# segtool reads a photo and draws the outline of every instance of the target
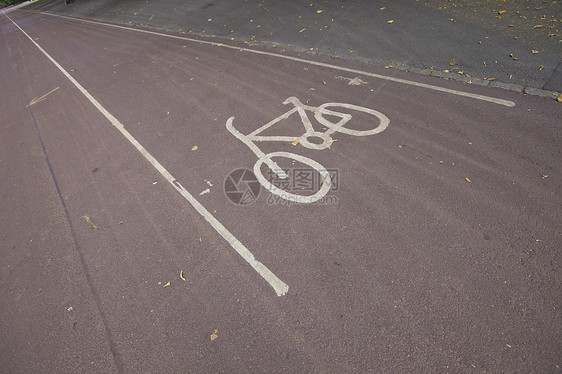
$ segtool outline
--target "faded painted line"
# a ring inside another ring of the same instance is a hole
[[[110,113],[79,83],[52,57],[37,43],[17,24],[4,12],[2,13],[54,64],[79,90],[121,133],[146,159],[197,211],[232,247],[245,260],[272,286],[278,296],[284,295],[288,290],[288,285],[283,282],[265,266],[261,262],[257,261],[252,253],[232,234],[201,204],[138,142],[111,113]]]
[[[165,37],[196,43],[204,44],[231,49],[257,54],[275,57],[302,63],[358,74],[375,78],[418,87],[455,95],[470,98],[489,102],[509,107],[516,106],[513,101],[501,99],[483,95],[475,94],[418,82],[393,77],[334,65],[305,59],[268,52],[233,46],[226,44],[166,34],[158,32],[134,28],[95,21],[41,12],[36,12],[55,17],[66,18],[75,21],[84,22],[137,32]]]

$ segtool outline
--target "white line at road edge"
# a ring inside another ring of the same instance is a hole
[[[17,24],[4,12],[1,12],[62,72],[81,92],[121,133],[161,174],[211,225],[236,251],[240,255],[271,285],[279,297],[287,293],[289,287],[274,274],[264,265],[260,262],[256,260],[252,253],[235,237],[200,203],[148,152],[124,127],[115,117],[111,114],[79,83],[55,60],[37,43]]]
[[[516,106],[513,101],[495,98],[488,96],[470,93],[418,82],[368,72],[329,64],[295,57],[287,56],[275,53],[244,48],[221,43],[195,39],[152,31],[140,29],[100,22],[54,14],[42,12],[36,12],[38,13],[56,17],[66,18],[75,21],[84,22],[132,31],[187,41],[190,42],[210,45],[252,53],[270,56],[323,67],[367,76],[375,78],[394,82],[418,87],[447,93],[451,94],[485,101],[509,107]]]

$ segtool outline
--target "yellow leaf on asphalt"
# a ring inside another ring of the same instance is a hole
[[[465,177],[465,180],[470,183],[471,183],[471,180],[469,178]]]
[[[163,287],[163,288],[167,287],[171,285],[171,282],[170,281],[166,283]]]
[[[292,146],[297,146],[300,142],[300,140],[296,140],[290,144],[292,144]]]
[[[501,10],[497,13],[501,15],[502,15],[508,12],[505,10]]]
[[[388,19],[387,24],[391,24],[395,21],[393,20],[389,20]]]
[[[218,329],[215,329],[213,333],[210,336],[211,341],[213,341],[218,338]]]
[[[558,96],[557,100],[558,102],[562,102],[562,94]]]
[[[196,144],[195,146],[193,146],[191,150],[194,151],[195,151],[199,148],[198,147]]]
[[[322,10],[317,10],[316,13],[320,14],[321,12],[322,14]]]
[[[533,55],[534,54],[538,54],[540,52],[537,50],[532,50]]]

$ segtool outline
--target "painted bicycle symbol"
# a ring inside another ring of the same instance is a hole
[[[226,126],[229,131],[252,150],[258,158],[253,168],[255,176],[264,188],[286,200],[301,203],[313,203],[325,196],[330,189],[332,182],[329,174],[325,167],[316,161],[294,153],[286,152],[273,152],[265,154],[255,143],[266,141],[288,142],[292,143],[297,142],[306,148],[320,150],[328,148],[333,141],[332,136],[335,132],[356,136],[365,136],[377,134],[385,130],[390,121],[386,115],[372,109],[345,103],[326,103],[316,107],[305,105],[297,97],[289,97],[283,103],[284,105],[293,104],[293,108],[248,135],[244,135],[233,126],[234,117],[230,117],[227,121]],[[320,174],[321,186],[317,192],[312,195],[300,195],[289,192],[278,187],[271,183],[264,175],[261,168],[264,163],[281,179],[289,178],[287,174],[272,158],[285,158],[298,161],[310,167]],[[299,115],[305,130],[301,136],[266,136],[260,134],[295,113],[296,111]],[[366,130],[356,130],[344,127],[352,119],[352,115],[344,111],[355,111],[362,112],[375,117],[374,127]],[[306,111],[312,112],[316,120],[325,127],[326,131],[315,131]],[[342,108],[344,112],[333,110],[327,108]],[[330,119],[335,119],[335,123]]]

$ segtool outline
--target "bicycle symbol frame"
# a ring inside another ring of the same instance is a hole
[[[272,141],[286,142],[292,143],[297,141],[305,148],[320,150],[328,148],[333,141],[332,136],[335,132],[356,136],[365,136],[378,134],[386,129],[390,122],[389,118],[383,114],[372,109],[345,103],[326,103],[316,107],[305,105],[297,97],[289,97],[283,103],[284,105],[293,104],[293,108],[249,134],[245,136],[233,126],[234,117],[230,117],[226,123],[226,128],[237,138],[250,148],[258,158],[253,168],[255,176],[264,188],[286,200],[301,203],[313,203],[325,196],[331,187],[331,179],[327,170],[320,163],[307,157],[288,152],[277,152],[265,153],[257,146],[255,142]],[[314,195],[299,195],[280,189],[265,178],[260,168],[264,163],[281,179],[289,178],[286,173],[272,158],[286,158],[298,161],[315,169],[321,176],[322,186]],[[260,134],[274,125],[290,116],[296,111],[300,116],[305,132],[299,136],[265,136]],[[352,118],[352,114],[326,109],[329,107],[338,107],[366,113],[376,117],[379,125],[371,129],[365,130],[356,130],[344,127]],[[327,129],[323,132],[314,130],[313,126],[308,116],[307,111],[313,112],[316,120]],[[322,143],[315,143],[308,141],[311,137],[320,139]],[[338,118],[337,122],[333,122],[326,118],[325,115]]]

